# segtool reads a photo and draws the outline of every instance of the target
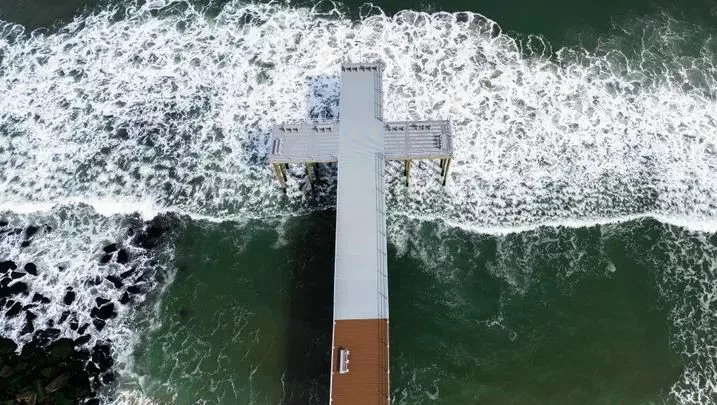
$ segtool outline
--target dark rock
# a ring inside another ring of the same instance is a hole
[[[46,322],[46,326],[51,328],[55,326],[55,321],[52,319],[48,319]]]
[[[100,372],[99,368],[94,363],[90,362],[88,362],[85,368],[88,374],[93,375],[98,375]]]
[[[142,291],[141,290],[139,285],[132,285],[127,288],[127,292],[128,292],[131,294],[138,294]]]
[[[34,263],[30,262],[25,264],[24,269],[27,273],[33,275],[33,276],[37,276],[37,267]]]
[[[73,358],[79,359],[84,361],[88,361],[89,360],[91,355],[89,351],[89,350],[82,348],[83,349],[79,349],[74,353],[73,354]]]
[[[106,344],[97,344],[92,350],[92,362],[96,364],[100,371],[104,372],[108,370],[113,364],[112,358],[110,354],[110,346]]]
[[[101,297],[97,297],[95,300],[98,307],[99,307],[106,304],[111,302],[111,300]]]
[[[90,315],[94,318],[98,318],[104,320],[106,320],[110,318],[114,318],[116,315],[115,309],[113,303],[109,303],[99,307],[94,307],[91,311]]]
[[[102,264],[105,264],[109,262],[112,258],[112,254],[104,254],[100,260],[101,265]]]
[[[102,376],[102,380],[103,384],[108,384],[114,381],[115,379],[115,377],[114,373],[110,372],[108,372]]]
[[[35,320],[38,317],[31,311],[25,311],[26,319],[27,319],[31,321]]]
[[[75,344],[75,340],[68,338],[61,338],[51,344],[49,351],[50,355],[55,358],[60,359],[65,359],[69,358],[74,350]]]
[[[120,139],[125,140],[129,139],[129,135],[128,132],[126,128],[118,128],[115,133],[115,137],[116,137]]]
[[[17,344],[13,341],[10,339],[4,338],[0,338],[0,356],[4,356],[13,353],[17,350]]]
[[[93,319],[93,321],[92,322],[96,329],[96,330],[101,331],[105,327],[106,323],[104,320],[100,319]]]
[[[49,393],[53,393],[58,391],[67,385],[70,378],[70,373],[66,372],[61,374],[55,378],[45,387],[45,391]]]
[[[23,306],[23,310],[28,310],[39,306],[35,303],[31,303]]]
[[[18,279],[23,277],[28,273],[23,272],[11,271],[10,274],[10,278],[13,279]]]
[[[39,227],[34,226],[30,226],[26,229],[25,233],[26,237],[30,237],[37,233],[37,232],[39,229]]]
[[[4,262],[0,262],[0,272],[4,273],[8,271],[9,270],[13,270],[17,269],[17,265],[12,261],[2,261]]]
[[[125,291],[121,297],[120,296],[119,302],[122,304],[126,304],[129,302],[130,298],[128,293],[126,292]]]
[[[19,302],[13,302],[15,303],[11,306],[9,308],[6,312],[6,316],[7,318],[11,318],[19,314],[22,308],[22,304]]]
[[[68,310],[65,310],[61,315],[61,316],[58,320],[58,324],[62,324],[71,314],[72,312]]]
[[[10,277],[7,277],[0,279],[0,287],[7,287],[12,280]]]
[[[26,391],[16,395],[15,398],[18,404],[23,405],[36,405],[37,399],[37,395],[35,392],[31,391]]]
[[[43,304],[47,304],[51,302],[51,300],[43,295],[35,292],[32,298],[32,302],[39,302]]]
[[[128,254],[124,249],[120,249],[117,253],[117,262],[121,264],[125,264],[128,263],[129,259],[129,255]]]
[[[9,292],[12,295],[20,294],[21,293],[25,295],[29,294],[28,293],[28,285],[23,282],[15,282],[15,283],[8,286]]]
[[[108,245],[103,248],[103,251],[108,254],[117,251],[118,247],[116,243],[111,243],[113,244]]]
[[[93,398],[85,402],[85,405],[100,405],[100,403],[99,399],[95,398]]]
[[[80,334],[84,334],[88,327],[89,327],[89,323],[86,323],[77,329],[77,333]]]
[[[34,325],[32,320],[28,318],[22,330],[21,331],[21,335],[30,334],[32,334],[34,331],[35,330]]]
[[[2,365],[4,366],[0,367],[0,377],[2,378],[6,378],[11,376],[13,372],[13,368],[11,366],[7,365]]]
[[[118,277],[113,275],[108,275],[110,276],[106,276],[106,279],[111,282],[114,286],[114,287],[119,289],[120,288],[124,286],[124,283],[123,283],[121,278]]]
[[[60,329],[54,328],[49,328],[47,329],[37,330],[34,335],[34,341],[43,347],[47,347],[59,337],[61,333]]]
[[[121,278],[125,279],[130,276],[135,272],[136,268],[133,267],[133,268],[122,273],[120,275]]]
[[[4,220],[0,220],[0,227],[4,227],[8,225],[9,223],[9,222]]]
[[[79,324],[77,320],[71,320],[69,324],[70,329],[74,331],[77,331],[79,327]]]
[[[23,243],[22,241],[20,247],[23,248],[28,247],[31,243],[31,241],[26,239],[27,240],[23,240]]]
[[[101,276],[96,276],[87,280],[86,284],[89,285],[96,285],[94,286],[101,284],[103,279]]]
[[[161,217],[156,217],[148,223],[142,231],[133,238],[133,243],[138,246],[147,249],[153,248],[160,242],[161,238],[168,229],[167,221]]]
[[[91,335],[87,334],[85,334],[75,339],[74,344],[78,346],[83,345],[89,342],[91,338]]]
[[[72,291],[70,290],[69,292],[68,290],[63,299],[63,301],[66,305],[70,305],[75,300],[76,294]]]

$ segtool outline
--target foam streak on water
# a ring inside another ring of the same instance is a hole
[[[475,228],[510,228],[571,221],[588,222],[637,215],[652,215],[715,230],[717,175],[715,72],[710,41],[675,62],[672,50],[680,47],[683,33],[667,22],[635,47],[612,48],[605,44],[596,54],[563,48],[550,60],[534,50],[521,53],[519,44],[500,32],[496,24],[480,16],[406,12],[390,18],[379,14],[354,24],[336,12],[331,18],[303,9],[229,3],[214,20],[183,4],[153,16],[162,3],[129,8],[123,18],[112,17],[116,10],[106,10],[74,21],[54,34],[20,35],[21,28],[4,23],[0,37],[0,88],[4,96],[0,101],[0,161],[5,162],[0,178],[2,204],[51,203],[66,201],[119,199],[137,204],[222,219],[274,215],[308,208],[310,199],[293,183],[288,202],[281,199],[265,159],[268,127],[275,122],[302,118],[320,102],[335,106],[338,87],[330,83],[341,60],[381,59],[386,62],[386,119],[450,118],[454,124],[456,153],[447,190],[439,191],[436,163],[418,165],[410,197],[404,196],[397,167],[389,167],[392,194],[389,203],[391,210]],[[326,80],[319,97],[306,97],[308,84],[317,77]],[[332,198],[324,195],[318,205],[331,206]]]

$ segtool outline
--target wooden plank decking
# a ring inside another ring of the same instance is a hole
[[[388,319],[358,319],[356,320],[336,320],[334,326],[334,347],[332,351],[332,405],[386,405],[389,401],[389,372]],[[350,352],[349,372],[341,375],[338,370],[338,357],[340,348],[348,348]]]

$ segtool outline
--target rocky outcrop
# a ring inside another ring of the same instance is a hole
[[[16,353],[17,345],[9,339],[0,338],[0,403],[21,404],[64,404],[97,403],[97,390],[104,384],[114,382],[114,376],[109,370],[112,365],[109,346],[105,344],[98,344],[90,350],[82,348],[80,344],[70,339],[59,339],[50,344],[44,335],[55,336],[53,332],[37,331],[32,341],[26,344],[20,354]],[[82,344],[88,343],[83,340]]]

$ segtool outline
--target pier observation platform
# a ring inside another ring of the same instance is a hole
[[[407,185],[412,160],[427,159],[438,160],[444,186],[447,178],[453,151],[449,121],[417,121],[383,122],[382,63],[358,63],[341,65],[341,93],[339,105],[340,120],[333,122],[307,122],[275,125],[271,133],[269,159],[283,188],[287,187],[287,164],[305,164],[309,181],[315,182],[317,164],[337,162],[338,167],[333,327],[331,359],[330,405],[388,405],[390,401],[389,341],[389,314],[384,172],[386,160],[404,161]]]

